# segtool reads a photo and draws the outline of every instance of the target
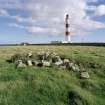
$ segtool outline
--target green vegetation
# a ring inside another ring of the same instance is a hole
[[[76,46],[18,46],[16,47],[1,47],[0,50],[0,105],[105,105],[105,49],[104,47],[100,47]],[[90,79],[80,79],[78,75],[74,72],[66,70],[59,70],[58,68],[54,68],[40,67],[42,68],[36,67],[28,67],[20,70],[15,68],[15,65],[6,61],[11,58],[10,57],[16,53],[24,53],[32,51],[35,52],[41,50],[39,49],[47,50],[49,50],[48,49],[66,57],[74,60],[78,63],[80,64],[80,68],[82,69],[83,68],[88,71],[90,75]]]

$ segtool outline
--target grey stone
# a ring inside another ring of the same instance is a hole
[[[51,60],[52,58],[52,63],[60,62],[61,60],[59,56],[52,56]]]
[[[64,65],[68,68],[70,68],[69,65],[70,62],[69,59],[64,59],[63,64],[64,62]]]
[[[33,53],[32,55],[32,52],[29,52],[28,55],[28,57],[32,57]]]
[[[75,65],[75,71],[80,72],[80,69],[78,65]]]
[[[64,61],[60,60],[54,63],[56,64],[54,65],[59,66],[63,64],[63,62]]]
[[[71,62],[68,60],[70,59],[64,59],[64,64],[67,63]]]
[[[65,65],[67,69],[70,69],[71,68],[69,64],[70,62],[68,59],[64,59],[63,61],[63,65]]]
[[[69,62],[67,62],[63,64],[65,65],[67,69],[71,70],[74,64]]]
[[[79,67],[76,65],[74,65],[71,67],[73,71],[78,72],[80,71]]]
[[[65,70],[66,68],[66,66],[65,65],[61,65],[60,68],[61,69]]]
[[[89,79],[90,77],[88,72],[81,72],[80,77],[85,79]]]
[[[47,61],[43,61],[43,66],[50,67],[51,65],[51,63]]]
[[[26,66],[27,65],[23,63],[22,60],[18,60],[17,68],[25,68]]]
[[[75,64],[71,62],[69,64],[70,68],[71,67]]]
[[[33,65],[31,60],[27,60],[27,62],[28,66],[32,66]]]

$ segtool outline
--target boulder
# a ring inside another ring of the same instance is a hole
[[[71,67],[73,71],[78,72],[81,70],[79,68],[76,64]]]
[[[54,65],[59,66],[63,64],[63,62],[64,61],[60,60],[54,63],[56,64]]]
[[[68,68],[69,67],[69,63],[70,63],[69,59],[64,59],[63,61],[64,65]]]
[[[66,66],[65,65],[61,65],[60,68],[61,69],[65,70],[66,68]]]
[[[69,59],[64,59],[63,61],[63,65],[65,65],[67,69],[70,69],[71,68],[69,63],[70,63]]]
[[[69,63],[69,67],[73,68],[71,67],[75,64],[72,62],[71,62]]]
[[[64,59],[64,64],[71,62],[69,60],[69,59]]]
[[[28,55],[28,57],[32,57],[33,53],[32,55],[32,52],[29,52]]]
[[[33,65],[31,60],[27,60],[27,62],[28,66],[32,66]]]
[[[60,56],[57,55],[56,58],[59,60],[61,60]]]
[[[52,63],[55,63],[61,61],[60,57],[58,56],[52,56],[51,60],[52,58]]]
[[[50,67],[51,65],[51,63],[47,61],[43,61],[43,66]]]
[[[88,72],[81,72],[80,77],[84,79],[89,79],[90,77]]]
[[[17,67],[18,68],[25,68],[26,66],[27,65],[23,63],[22,60],[18,60]]]

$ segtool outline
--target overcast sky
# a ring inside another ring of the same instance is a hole
[[[49,41],[59,40],[63,41],[64,39],[64,31],[65,27],[64,26],[64,21],[65,15],[67,12],[70,16],[70,23],[71,37],[72,41],[76,41],[99,42],[105,42],[105,0],[0,0],[0,43],[18,43],[23,42],[36,43],[51,42]]]

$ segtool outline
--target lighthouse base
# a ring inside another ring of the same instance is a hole
[[[64,43],[71,43],[71,36],[69,35],[67,36],[65,36],[65,41],[62,42]]]

